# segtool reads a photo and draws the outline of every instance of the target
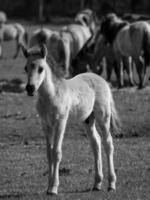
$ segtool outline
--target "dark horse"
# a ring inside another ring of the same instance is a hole
[[[105,66],[106,69],[107,81],[110,82],[112,72],[113,68],[117,78],[119,77],[119,73],[116,64],[116,57],[113,49],[111,45],[110,44],[106,44],[105,47],[104,46],[102,50],[101,44],[101,42],[103,46],[103,38],[99,37],[99,31],[94,39],[92,38],[91,37],[87,43],[86,43],[82,49],[78,54],[75,59],[72,60],[73,74],[73,76],[82,73],[89,71],[91,71],[97,74],[101,75]],[[131,57],[123,57],[122,59],[123,67],[123,71],[124,69],[127,73],[129,78],[129,83],[132,87],[134,85],[132,69],[132,66],[130,65],[131,61]]]
[[[123,83],[123,75],[122,58],[125,57],[132,57],[136,65],[137,71],[139,78],[139,88],[143,87],[145,82],[146,68],[149,65],[150,61],[150,25],[146,22],[142,21],[136,22],[129,24],[128,22],[124,21],[118,17],[114,14],[108,14],[103,20],[101,24],[101,28],[99,32],[99,33],[103,38],[103,42],[101,42],[101,48],[97,48],[100,50],[98,51],[103,51],[104,46],[105,48],[106,43],[109,43],[112,47],[115,54],[116,60],[116,64],[118,67],[118,72],[119,86],[122,87]]]

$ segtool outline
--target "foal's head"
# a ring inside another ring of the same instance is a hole
[[[38,47],[34,47],[29,49],[28,50],[23,47],[22,48],[24,56],[27,58],[26,67],[25,65],[25,70],[27,74],[28,80],[26,87],[26,90],[29,96],[33,96],[35,93],[39,88],[43,81],[45,77],[45,72],[47,64],[46,62],[47,50],[46,46],[44,45],[42,45]]]

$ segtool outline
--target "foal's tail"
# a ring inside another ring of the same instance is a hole
[[[121,124],[118,113],[116,109],[112,94],[111,95],[111,116],[110,125],[111,131],[112,131],[114,135],[119,135],[120,133],[121,128]]]

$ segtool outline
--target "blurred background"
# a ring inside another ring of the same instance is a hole
[[[130,13],[135,13],[141,14],[148,15],[150,10],[150,1],[148,0],[126,0],[122,1],[118,0],[31,0],[12,0],[14,1],[6,0],[0,0],[0,10],[2,10],[6,12],[8,16],[8,18],[24,18],[29,20],[33,19],[37,19],[40,21],[50,21],[52,16],[73,17],[78,11],[83,9],[84,8],[90,8],[96,11],[99,17],[103,14],[109,12],[116,12],[117,14]]]

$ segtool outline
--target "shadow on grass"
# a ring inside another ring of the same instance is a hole
[[[20,93],[24,92],[24,88],[25,88],[24,84],[21,79],[17,78],[15,78],[10,81],[6,79],[4,79],[0,80],[0,92],[9,92],[16,93]]]

